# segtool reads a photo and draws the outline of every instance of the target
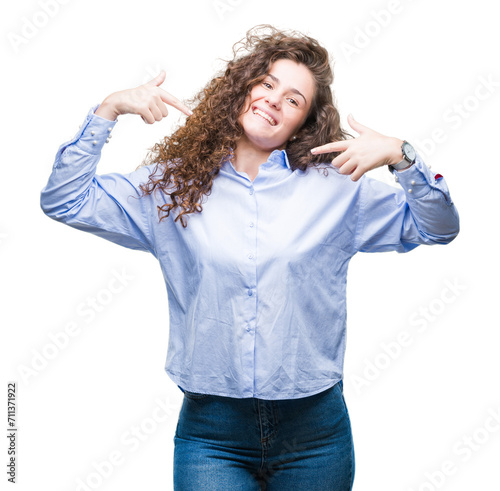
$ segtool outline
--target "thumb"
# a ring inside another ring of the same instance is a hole
[[[358,133],[360,134],[367,130],[369,130],[369,128],[363,125],[354,119],[353,115],[350,113],[348,116],[348,122],[352,129],[353,129]]]
[[[161,70],[159,74],[151,80],[150,81],[146,83],[146,85],[155,86],[159,86],[164,82],[166,75],[165,71],[163,70]]]

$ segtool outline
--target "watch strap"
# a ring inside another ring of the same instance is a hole
[[[413,162],[409,162],[408,160],[404,159],[403,160],[399,162],[396,164],[389,166],[393,169],[399,171],[410,167],[415,163]]]

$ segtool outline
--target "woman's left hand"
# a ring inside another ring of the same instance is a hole
[[[329,143],[312,149],[310,153],[317,154],[336,152],[343,152],[333,159],[332,163],[334,167],[338,168],[341,174],[350,175],[353,181],[359,180],[364,173],[378,167],[396,164],[403,159],[401,148],[403,140],[393,137],[383,135],[359,123],[349,113],[348,122],[352,129],[358,133],[360,137]]]

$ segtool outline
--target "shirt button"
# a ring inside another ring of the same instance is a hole
[[[254,222],[250,222],[249,225],[251,227],[255,226],[254,225]]]
[[[249,259],[253,259],[253,257],[254,257],[252,253],[249,253],[248,256]]]
[[[412,189],[408,189],[408,193],[412,193],[414,191]]]
[[[417,183],[413,180],[411,182],[412,187],[413,186]]]
[[[95,131],[91,131],[91,135],[94,136],[95,135]]]
[[[246,327],[246,331],[249,332],[250,332],[251,328],[250,327]]]
[[[252,195],[254,194],[254,190],[252,187],[249,191],[249,194]]]
[[[253,295],[253,292],[250,288],[248,291],[248,295],[251,296]]]
[[[93,142],[93,145],[97,145],[97,141],[95,139]]]

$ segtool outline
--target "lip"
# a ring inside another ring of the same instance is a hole
[[[270,125],[274,127],[278,125],[279,123],[278,119],[272,114],[268,111],[267,111],[256,105],[253,105],[251,109],[253,114],[256,109],[257,109],[260,111],[261,111],[273,119],[275,123],[275,125]]]

